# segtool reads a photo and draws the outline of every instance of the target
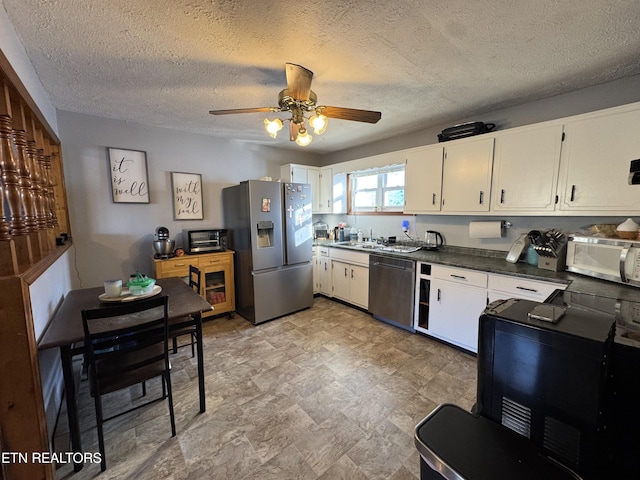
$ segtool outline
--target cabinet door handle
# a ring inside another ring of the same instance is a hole
[[[535,293],[538,293],[538,290],[536,289],[524,287],[518,286],[516,286],[516,289],[523,290]]]
[[[327,200],[327,208],[330,208],[330,200]]]
[[[570,199],[571,202],[573,202],[575,198],[575,194],[576,186],[574,185],[572,185]]]
[[[436,203],[436,195],[437,194],[433,193],[432,198],[432,205],[435,205]]]
[[[327,271],[327,263],[325,262],[324,266],[324,270]]]
[[[482,191],[480,191],[479,200],[479,204],[481,204],[482,206],[483,202],[484,192]]]
[[[504,203],[504,193],[505,193],[504,189],[501,189],[500,204]]]
[[[465,276],[458,275],[452,274],[449,275],[454,278],[463,280],[467,280]]]
[[[348,275],[348,269],[349,268],[345,267],[345,277],[349,276]]]
[[[354,276],[354,271],[355,270],[351,269],[351,277],[353,280]]]
[[[438,287],[437,292],[437,301],[441,301],[441,291]]]

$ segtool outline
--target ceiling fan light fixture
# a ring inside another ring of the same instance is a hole
[[[276,138],[278,133],[283,127],[282,121],[278,118],[274,119],[276,120],[270,121],[267,117],[264,121],[265,128],[266,130],[272,138]]]
[[[278,133],[283,127],[283,121],[289,121],[289,140],[294,141],[301,146],[305,146],[311,143],[312,138],[303,126],[306,121],[316,136],[325,133],[329,118],[375,124],[381,119],[381,112],[332,106],[317,105],[317,95],[311,89],[313,72],[300,65],[287,62],[285,66],[285,71],[287,86],[278,94],[278,107],[261,107],[232,109],[210,110],[209,114],[216,115],[268,112],[272,113],[287,112],[291,114],[291,118],[270,120],[265,118],[264,123],[266,131],[272,138],[276,138]],[[309,119],[306,114],[311,115]]]
[[[307,130],[303,127],[299,128],[299,132],[295,141],[299,146],[306,146],[310,144],[312,140],[312,136],[308,134]]]
[[[315,114],[309,118],[309,123],[313,128],[315,134],[319,135],[323,134],[326,130],[328,123],[327,117],[321,114]]]

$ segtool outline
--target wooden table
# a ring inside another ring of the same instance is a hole
[[[97,297],[105,290],[101,287],[71,290],[54,315],[38,345],[38,349],[60,348],[61,359],[66,395],[66,399],[72,452],[82,452],[77,406],[76,391],[71,357],[84,353],[84,335],[81,310],[103,307],[109,303],[101,303]],[[200,413],[205,411],[205,394],[202,337],[202,313],[211,310],[212,306],[208,303],[179,277],[157,279],[156,284],[162,287],[161,293],[168,296],[168,313],[170,329],[180,328],[189,325],[195,325],[197,342],[197,356],[200,403]],[[74,470],[79,471],[84,466],[80,463],[74,465]]]

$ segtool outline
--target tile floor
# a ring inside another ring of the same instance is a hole
[[[259,480],[414,480],[419,478],[419,456],[413,442],[413,427],[441,402],[451,402],[470,409],[475,400],[476,358],[418,334],[413,334],[373,319],[371,315],[319,296],[312,308],[255,327],[239,316],[217,318],[204,322],[204,339],[207,409],[203,415],[198,413],[197,365],[187,346],[172,356],[172,379],[178,436],[171,438],[167,402],[159,402],[105,423],[107,471],[100,474],[99,465],[88,464],[76,475],[68,464],[57,470],[57,479],[117,478],[189,480],[195,479]],[[81,430],[85,452],[98,452],[93,405],[84,381],[80,393]],[[139,401],[140,387],[114,394],[108,409]],[[150,385],[148,396],[160,391],[160,381]]]

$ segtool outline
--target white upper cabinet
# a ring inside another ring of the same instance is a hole
[[[319,209],[322,204],[321,193],[321,169],[317,167],[293,164],[287,164],[280,167],[280,177],[283,182],[302,183],[307,183],[311,185],[312,201],[312,213],[320,213],[324,212]]]
[[[430,147],[422,147],[405,151],[405,198],[404,213],[428,213],[440,211],[441,206],[442,173],[444,148],[441,144]]]
[[[322,167],[319,172],[319,196],[318,201],[314,201],[314,205],[317,205],[317,209],[313,211],[320,213],[333,213],[333,182],[332,167]]]
[[[524,127],[506,131],[495,136],[495,144],[491,210],[503,213],[524,214],[554,212],[556,204],[556,191],[562,141],[563,124],[547,124],[540,126]]]
[[[488,212],[490,204],[491,184],[494,138],[483,136],[469,140],[459,141],[444,146],[444,159],[442,193],[442,212]]]
[[[323,205],[323,201],[321,197],[321,173],[319,168],[308,168],[307,173],[307,183],[311,184],[312,200],[312,213],[318,213],[322,211],[321,208]]]
[[[315,169],[315,167],[304,166],[304,165],[287,164],[280,167],[280,176],[282,181],[296,183],[310,183],[308,177],[308,171],[311,169]]]
[[[640,185],[628,185],[630,162],[640,158],[640,104],[623,107],[583,116],[574,120],[570,119],[565,124],[565,138],[562,151],[559,196],[560,194],[560,210],[569,211],[575,214],[587,214],[591,212],[605,212],[621,214],[636,214],[640,206]]]
[[[599,215],[634,216],[640,209],[640,185],[629,185],[631,161],[640,159],[640,101],[633,104],[452,141],[383,154],[372,158],[372,166],[405,163],[405,203],[403,211],[408,214],[481,215],[493,214],[528,215]],[[333,193],[327,204],[326,192],[319,194],[324,201],[322,209],[314,203],[314,213],[345,213],[335,203],[346,205],[346,201],[336,202],[336,188],[346,193],[345,184],[337,185],[335,174],[332,183]],[[284,165],[288,176],[296,177],[296,165]],[[323,183],[324,175],[321,171],[319,183]],[[334,172],[344,170],[333,165]],[[317,187],[323,192],[328,186]]]

